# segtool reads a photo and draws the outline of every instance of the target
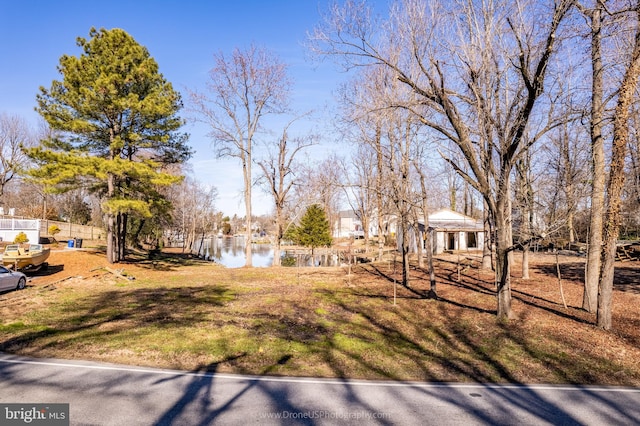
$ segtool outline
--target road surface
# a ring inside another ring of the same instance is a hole
[[[316,425],[352,424],[411,425],[559,425],[625,425],[640,424],[640,389],[616,387],[497,385],[376,381],[250,376],[154,369],[92,362],[29,358],[0,353],[0,403],[69,403],[70,425],[242,425],[255,424],[266,425],[289,424]]]

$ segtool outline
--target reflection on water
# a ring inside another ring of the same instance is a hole
[[[237,268],[245,266],[245,248],[243,236],[219,238],[218,237],[206,238],[196,243],[195,250],[200,257],[214,261],[230,268]],[[327,252],[317,249],[316,256],[312,259],[307,250],[297,251],[283,248],[282,253],[282,266],[336,266],[349,261],[340,257],[338,253],[334,251]],[[274,252],[272,245],[268,244],[252,244],[252,265],[255,267],[267,267],[272,265]]]
[[[246,263],[244,238],[241,236],[236,237],[215,238],[209,238],[202,240],[202,246],[198,252],[200,256],[214,261],[230,268],[244,267]],[[254,267],[264,267],[271,266],[273,261],[273,250],[270,244],[252,244],[252,262]]]

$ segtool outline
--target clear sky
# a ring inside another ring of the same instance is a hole
[[[329,1],[315,0],[181,0],[80,0],[24,0],[20,1],[0,0],[0,111],[22,116],[35,126],[39,117],[34,110],[39,86],[50,87],[52,81],[61,77],[56,68],[63,54],[78,55],[82,52],[75,42],[78,36],[87,38],[90,28],[123,28],[138,42],[146,47],[159,64],[160,71],[187,100],[186,89],[203,89],[216,52],[230,53],[236,47],[245,48],[252,43],[267,47],[289,65],[294,84],[294,108],[302,112],[312,109],[331,115],[334,90],[345,77],[330,63],[320,64],[311,62],[302,44],[319,19],[319,11],[325,8]],[[191,162],[196,179],[205,184],[217,187],[219,194],[216,207],[227,214],[245,215],[241,194],[243,186],[239,164],[233,160],[221,161],[214,158],[210,140],[205,137],[206,129],[201,126],[188,125],[184,130],[191,134],[190,144],[196,152]],[[253,214],[263,214],[271,211],[271,200],[255,189]],[[321,155],[337,146],[327,130],[325,140],[311,155]]]

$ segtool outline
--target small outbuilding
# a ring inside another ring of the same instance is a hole
[[[432,241],[433,253],[438,254],[448,251],[470,251],[481,250],[484,244],[485,232],[484,225],[482,220],[473,218],[448,209],[442,209],[429,214],[428,232],[425,233],[424,221],[418,221],[419,228],[421,237],[422,247],[425,248],[425,242],[428,235],[431,235]],[[410,250],[414,252],[417,250],[414,232],[410,232],[411,237]]]

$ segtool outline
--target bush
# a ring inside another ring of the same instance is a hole
[[[48,229],[48,232],[50,235],[55,237],[55,235],[61,232],[61,230],[57,225],[53,224],[54,225],[50,225]]]
[[[25,243],[29,241],[28,237],[27,236],[24,232],[19,232],[21,233],[17,234],[13,242],[13,243],[18,244]]]
[[[296,257],[288,255],[289,256],[284,256],[281,260],[281,266],[290,267],[296,266],[297,265],[297,261]]]

